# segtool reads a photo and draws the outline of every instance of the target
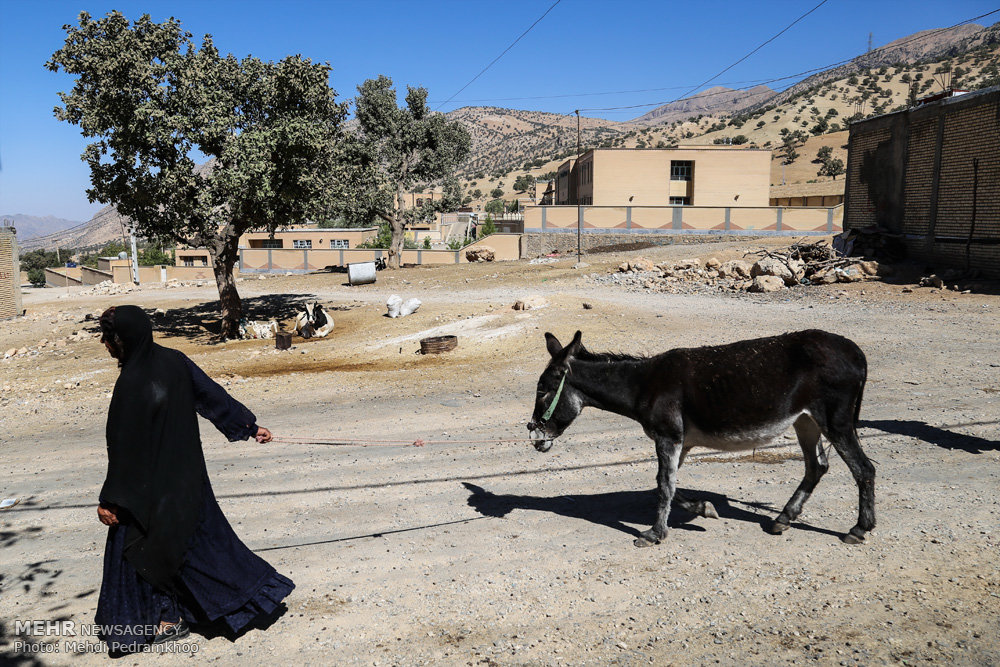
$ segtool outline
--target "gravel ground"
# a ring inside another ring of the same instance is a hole
[[[116,297],[37,289],[24,297],[30,317],[0,325],[0,351],[86,334],[0,362],[2,496],[22,498],[20,505],[0,512],[0,640],[5,659],[74,665],[103,662],[92,637],[17,637],[16,621],[65,619],[90,624],[96,604],[105,534],[93,508],[104,471],[103,425],[116,371],[84,317],[118,302],[165,310],[156,320],[161,342],[184,350],[279,435],[436,441],[422,448],[228,443],[204,421],[202,430],[209,469],[220,504],[244,541],[297,583],[286,612],[267,631],[253,630],[235,641],[194,635],[176,648],[223,665],[284,662],[292,654],[303,664],[763,664],[1000,663],[1000,429],[997,418],[1000,387],[1000,298],[876,282],[804,288],[757,295],[706,290],[674,295],[607,283],[603,278],[625,259],[736,258],[755,246],[746,243],[689,245],[587,256],[588,267],[573,269],[574,258],[533,265],[523,262],[407,269],[379,274],[376,285],[350,289],[342,273],[243,280],[239,289],[254,313],[285,315],[307,298],[330,306],[337,325],[332,335],[277,353],[271,341],[211,342],[213,287],[147,288]],[[652,354],[673,347],[719,343],[812,326],[852,337],[868,355],[869,375],[860,431],[864,449],[877,463],[877,526],[864,545],[846,546],[838,538],[856,519],[857,490],[838,457],[790,531],[776,537],[763,530],[802,479],[802,458],[788,435],[773,449],[742,456],[694,455],[680,472],[679,486],[713,502],[721,518],[713,521],[674,511],[670,536],[658,548],[636,549],[631,540],[652,522],[655,465],[651,444],[635,423],[607,413],[586,411],[546,455],[523,443],[447,444],[449,440],[522,438],[546,355],[542,333],[550,330],[565,341],[579,328],[590,349]],[[459,348],[440,357],[415,355],[420,336],[458,334]],[[395,321],[384,317],[384,302],[391,293],[422,299],[418,313]],[[549,306],[523,312],[511,310],[515,298],[540,295]],[[142,654],[126,662],[143,666],[158,658]],[[37,644],[15,655],[15,641]]]

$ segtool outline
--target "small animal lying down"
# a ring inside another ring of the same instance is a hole
[[[317,301],[311,304],[307,303],[304,310],[296,316],[294,328],[297,333],[302,337],[306,339],[313,337],[324,337],[330,333],[334,327],[334,323],[333,319]]]

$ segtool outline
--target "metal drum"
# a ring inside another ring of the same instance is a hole
[[[376,270],[374,261],[368,261],[364,262],[348,263],[348,277],[350,285],[361,285],[374,283],[376,279]]]

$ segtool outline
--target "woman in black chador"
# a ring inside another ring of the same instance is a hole
[[[196,412],[212,422],[230,441],[253,438],[266,443],[272,438],[269,430],[257,426],[255,416],[180,352],[153,343],[151,319],[136,305],[109,308],[100,318],[102,340],[121,368],[110,405],[106,430],[109,469],[100,496],[99,519],[110,527],[106,545],[103,580],[95,619],[112,653],[125,653],[143,649],[145,645],[181,638],[189,633],[189,624],[210,627],[212,632],[232,636],[278,613],[295,584],[243,545],[223,515],[211,488],[202,451]]]

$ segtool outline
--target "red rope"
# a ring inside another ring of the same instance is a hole
[[[395,439],[388,440],[382,439],[356,439],[342,438],[335,440],[325,440],[292,436],[274,436],[270,442],[293,444],[336,446],[408,446],[421,447],[427,444],[497,444],[510,443],[524,444],[529,441],[525,439],[452,440],[430,440],[418,439],[414,441]]]

